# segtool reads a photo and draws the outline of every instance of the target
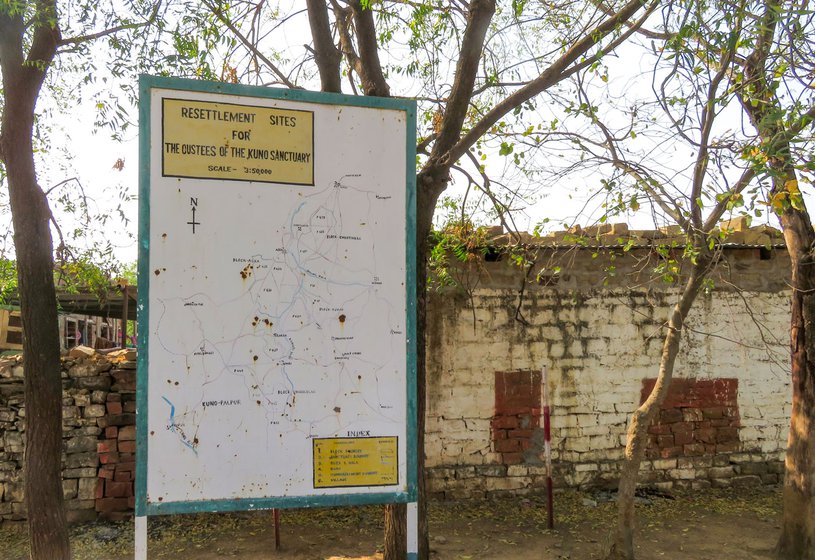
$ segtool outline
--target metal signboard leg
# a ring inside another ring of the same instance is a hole
[[[135,560],[147,560],[147,516],[135,516]]]
[[[416,560],[418,557],[418,506],[417,502],[409,502],[407,505],[407,560]]]

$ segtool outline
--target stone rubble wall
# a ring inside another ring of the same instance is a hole
[[[105,357],[88,348],[80,347],[62,360],[63,400],[63,487],[68,522],[90,521],[97,518],[120,519],[131,514],[134,505],[135,443],[135,351],[123,351]],[[23,471],[26,420],[23,393],[23,360],[19,357],[0,359],[0,520],[21,520],[25,518]]]

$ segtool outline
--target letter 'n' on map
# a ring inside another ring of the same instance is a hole
[[[313,438],[314,488],[359,487],[398,485],[398,438],[394,436],[380,437],[340,438]]]
[[[314,186],[314,113],[310,111],[169,98],[163,98],[162,107],[162,176],[169,177],[244,181]]]

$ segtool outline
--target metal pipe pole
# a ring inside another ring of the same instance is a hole
[[[554,525],[553,506],[552,462],[551,459],[551,432],[550,411],[548,389],[548,370],[547,366],[543,366],[542,371],[542,387],[544,427],[544,451],[547,474],[547,528],[552,529]]]
[[[273,511],[274,524],[275,540],[275,550],[278,551],[280,550],[280,511],[278,508],[274,508]]]
[[[122,302],[122,329],[120,334],[121,338],[120,337],[121,348],[127,348],[127,332],[129,309],[129,299],[128,286],[126,283],[122,288],[123,297]]]

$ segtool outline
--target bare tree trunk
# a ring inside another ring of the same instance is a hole
[[[431,230],[434,211],[438,199],[450,180],[449,171],[455,161],[450,158],[450,151],[459,140],[471,97],[480,58],[489,24],[496,10],[495,0],[471,0],[468,9],[468,21],[462,41],[461,55],[457,63],[455,80],[446,106],[440,135],[434,143],[430,157],[417,177],[416,183],[417,197],[416,219],[417,331],[417,446],[419,541],[418,558],[422,560],[429,560],[429,538],[424,470],[425,464],[426,376],[426,353],[427,271],[428,241]],[[385,560],[402,560],[396,549],[385,547]],[[386,544],[395,541],[395,536],[389,536],[386,522]],[[393,513],[406,511],[400,508]]]
[[[418,526],[419,542],[418,551],[420,560],[426,560],[430,558],[425,469],[426,456],[425,449],[425,437],[427,394],[426,332],[427,316],[427,279],[428,245],[433,216],[438,198],[446,186],[446,180],[434,184],[426,185],[424,189],[419,189],[417,195],[417,216],[416,239],[417,265],[417,332],[419,336],[417,342],[417,463],[418,504],[419,516]],[[417,180],[423,180],[421,175]]]
[[[333,43],[328,15],[327,6],[325,0],[307,0],[307,6],[310,26],[315,49],[315,61],[320,75],[322,92],[330,92],[341,93],[340,63],[342,55]]]
[[[46,71],[54,55],[61,34],[56,26],[56,9],[53,2],[42,2],[37,4],[35,18],[30,23],[35,29],[27,60],[23,52],[24,23],[21,15],[0,9],[0,65],[2,69],[4,103],[2,124],[0,130],[0,156],[6,168],[13,224],[22,320],[24,332],[23,348],[25,359],[24,393],[26,412],[25,483],[24,487],[32,560],[70,560],[70,553],[61,480],[62,424],[62,387],[60,375],[60,347],[53,270],[53,248],[49,225],[51,215],[45,194],[37,183],[33,154],[32,136],[35,106]]]
[[[815,362],[815,255],[815,234],[805,207],[791,205],[782,211],[777,211],[784,232],[785,240],[791,260],[793,294],[791,300],[791,322],[790,331],[792,406],[790,428],[785,460],[785,475],[783,491],[783,517],[782,530],[776,549],[776,557],[780,560],[815,560]],[[773,180],[772,194],[782,193],[796,177],[788,158],[778,158],[785,166]],[[782,148],[780,154],[788,154],[788,145]]]
[[[388,504],[385,506],[384,527],[384,533],[385,537],[384,548],[384,558],[391,559],[402,559],[406,558],[407,551],[406,544],[406,504]]]
[[[815,261],[810,253],[794,264],[794,291],[792,299],[791,342],[792,376],[792,415],[785,462],[786,467],[783,491],[783,517],[782,530],[776,550],[776,558],[788,560],[815,560],[815,364],[812,359],[815,355]],[[811,235],[811,227],[807,233]]]
[[[764,5],[761,32],[752,53],[745,59],[744,71],[746,79],[739,93],[741,103],[764,144],[763,149],[768,156],[772,185],[770,196],[773,208],[781,223],[791,263],[792,285],[790,338],[791,356],[792,410],[785,461],[782,531],[776,548],[776,557],[780,560],[815,560],[815,292],[815,232],[804,201],[800,196],[796,172],[791,151],[791,143],[795,136],[813,123],[813,107],[805,113],[797,121],[789,124],[772,85],[773,79],[767,64],[780,18],[784,8],[779,0],[767,0]]]
[[[675,305],[667,326],[656,384],[643,404],[632,414],[627,431],[627,442],[618,491],[618,511],[615,529],[610,536],[607,552],[605,556],[606,560],[631,560],[635,558],[633,539],[635,520],[635,497],[640,465],[648,445],[648,428],[664,401],[670,385],[682,335],[682,328],[689,311],[698,294],[703,281],[707,273],[707,259],[700,259],[693,267],[679,300]]]
[[[437,200],[446,185],[446,171],[433,175],[422,173],[417,178],[417,222],[416,226],[417,290],[417,454],[417,461],[419,558],[425,560],[429,559],[429,533],[427,519],[427,507],[424,471],[425,460],[426,386],[426,342],[425,337],[427,302],[427,262],[428,240],[430,234],[433,214]],[[384,559],[389,560],[401,560],[405,557],[406,507],[398,505],[391,505],[386,510]]]

